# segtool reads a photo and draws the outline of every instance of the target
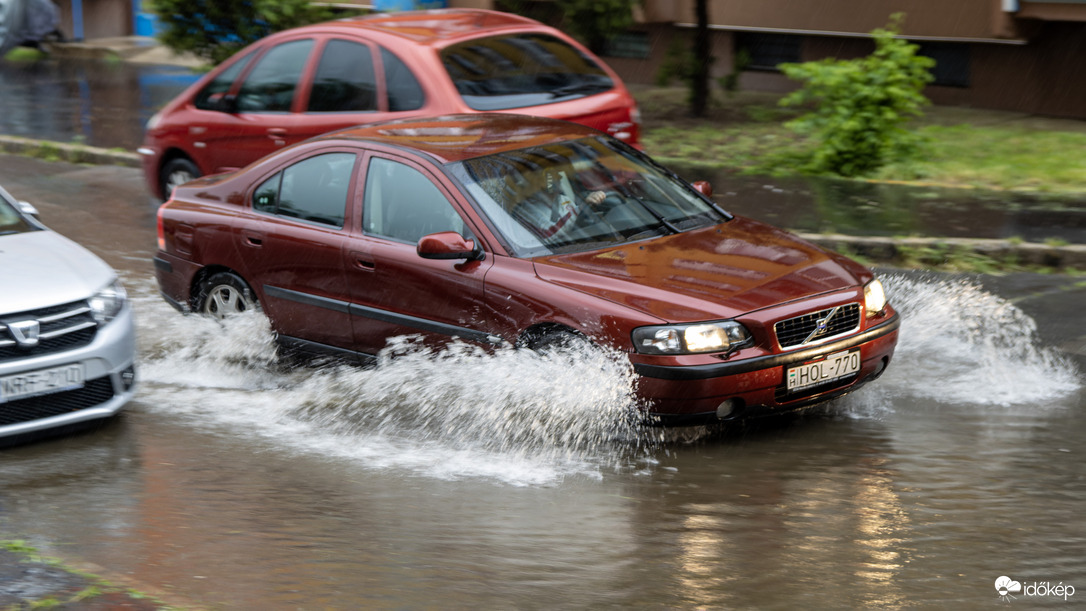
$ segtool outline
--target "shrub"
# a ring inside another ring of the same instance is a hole
[[[868,174],[889,162],[906,160],[916,154],[921,139],[902,127],[908,120],[922,115],[922,107],[930,103],[921,93],[924,86],[933,79],[929,71],[935,64],[934,60],[916,54],[917,46],[899,38],[903,15],[894,14],[887,28],[872,31],[876,49],[870,56],[851,60],[826,59],[798,64],[782,64],[778,67],[790,78],[803,81],[805,86],[780,100],[782,105],[793,106],[813,104],[813,110],[788,123],[789,127],[819,141],[806,169],[819,173],[829,173],[852,177]]]
[[[327,8],[311,4],[305,0],[153,0],[153,9],[163,26],[159,39],[166,46],[180,53],[190,52],[214,64],[220,63],[245,46],[277,31],[330,19],[334,14]]]

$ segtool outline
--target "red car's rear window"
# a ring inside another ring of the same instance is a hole
[[[569,44],[555,37],[543,34],[515,34],[474,39],[446,48],[441,54],[443,63],[461,96],[470,108],[480,111],[492,111],[540,105],[597,94],[612,89],[615,84],[597,62]]]

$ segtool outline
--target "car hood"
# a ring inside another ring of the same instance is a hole
[[[730,221],[713,227],[595,251],[544,257],[535,260],[536,273],[544,280],[600,297],[652,316],[665,322],[684,322],[730,318],[767,307],[860,285],[872,275],[857,264],[833,254],[780,229],[742,217],[736,217]]]
[[[108,265],[92,253],[74,242],[52,231],[44,230],[0,236],[0,284],[3,288],[3,296],[0,300],[0,315],[51,306],[88,298],[112,280],[116,275]]]

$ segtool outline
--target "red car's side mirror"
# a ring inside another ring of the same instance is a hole
[[[237,101],[236,96],[230,95],[226,93],[216,93],[209,96],[207,100],[210,109],[218,111],[232,114],[237,111]]]
[[[420,257],[428,259],[460,259],[475,260],[483,258],[483,250],[479,248],[474,240],[465,240],[459,233],[448,231],[422,236],[417,245],[417,252]]]
[[[695,181],[692,185],[695,189],[705,196],[708,197],[712,197],[713,193],[713,189],[711,184],[707,181]]]

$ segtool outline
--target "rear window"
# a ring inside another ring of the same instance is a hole
[[[613,81],[595,60],[558,38],[543,34],[518,34],[475,39],[446,48],[442,53],[442,61],[462,98],[472,109],[480,111],[501,110],[546,104],[600,93],[614,88]]]

